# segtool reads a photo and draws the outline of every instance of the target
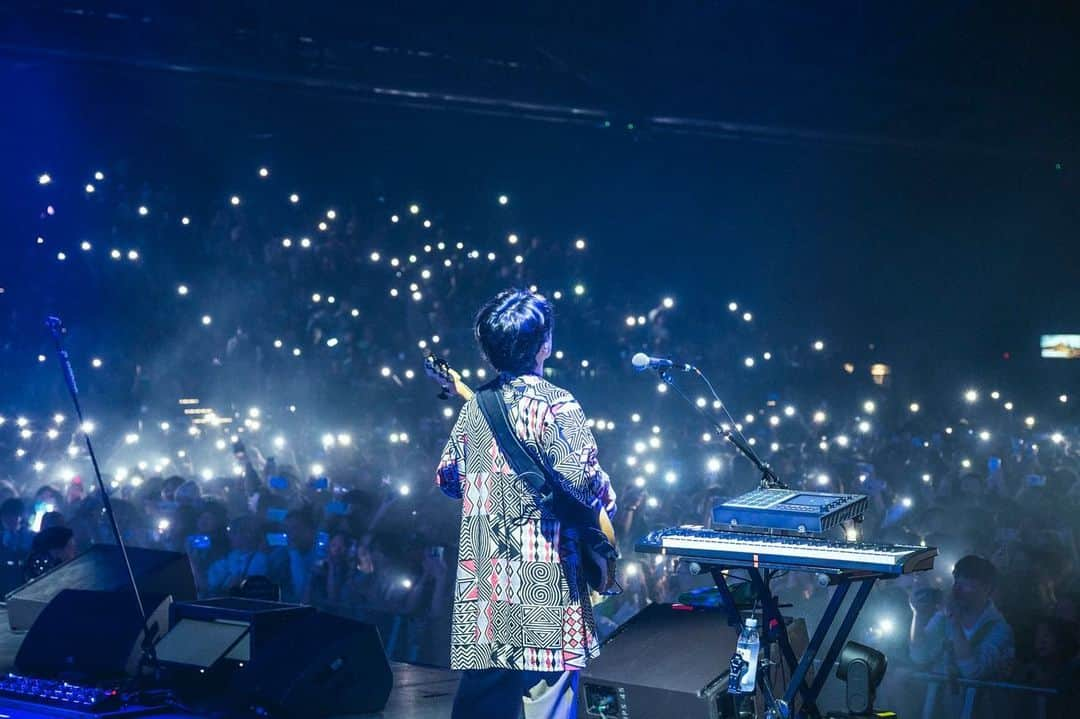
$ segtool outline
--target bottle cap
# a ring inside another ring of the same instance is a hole
[[[745,620],[745,628],[757,628],[757,619],[754,617],[750,617]]]

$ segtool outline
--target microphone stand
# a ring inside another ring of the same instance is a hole
[[[732,419],[732,428],[726,428],[711,415],[692,401],[675,382],[670,372],[670,368],[657,368],[658,375],[667,385],[671,387],[685,400],[687,404],[705,420],[712,429],[724,437],[736,447],[761,473],[760,489],[788,489],[787,485],[779,479],[769,464],[764,462],[756,453],[739,431],[734,430],[734,423]],[[720,401],[708,380],[700,370],[692,366],[688,367],[704,381],[715,399]]]
[[[132,564],[122,537],[108,492],[104,483],[94,449],[89,435],[84,428],[84,419],[78,395],[78,390],[68,353],[63,347],[62,336],[66,331],[59,317],[49,316],[45,323],[52,335],[67,387],[72,399],[79,424],[79,430],[82,432],[102,499],[104,509],[124,564],[142,622],[144,635],[140,667],[148,663],[156,672],[158,665],[153,643],[154,634],[149,625],[149,618],[136,579]]]

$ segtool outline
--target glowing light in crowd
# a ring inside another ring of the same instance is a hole
[[[978,394],[977,390],[973,389],[969,389],[965,391],[964,396],[965,401],[971,404],[977,402],[978,398]]]

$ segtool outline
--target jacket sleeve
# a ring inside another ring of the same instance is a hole
[[[462,495],[461,481],[465,464],[465,455],[468,439],[464,432],[464,419],[467,405],[460,411],[441,456],[435,475],[436,484],[443,493],[452,498],[461,499]]]
[[[946,640],[946,616],[938,610],[920,631],[913,631],[909,647],[910,658],[913,662],[920,665],[928,665],[937,661],[943,653]]]
[[[550,404],[545,417],[542,435],[542,444],[548,463],[565,491],[576,500],[593,508],[605,508],[610,516],[616,511],[615,494],[608,476],[599,463],[596,443],[581,407],[572,396],[567,396]]]

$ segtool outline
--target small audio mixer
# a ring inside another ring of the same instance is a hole
[[[714,529],[737,528],[770,529],[796,531],[802,533],[823,533],[850,519],[861,520],[869,502],[865,495],[813,492],[784,489],[758,489],[714,505],[713,510],[713,525]]]

